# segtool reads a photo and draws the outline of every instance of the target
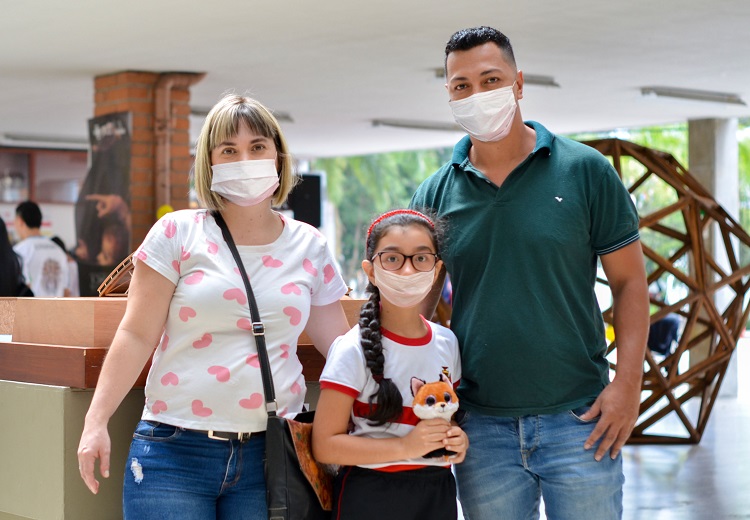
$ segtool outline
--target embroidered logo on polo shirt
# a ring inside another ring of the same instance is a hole
[[[562,200],[562,197],[559,197],[555,196],[555,200],[558,202],[562,202],[563,198]]]

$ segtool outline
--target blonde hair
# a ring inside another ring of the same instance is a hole
[[[294,171],[292,158],[278,121],[267,108],[254,99],[234,94],[224,96],[209,112],[204,123],[196,144],[194,175],[196,194],[201,204],[207,209],[219,211],[223,209],[225,203],[223,198],[211,190],[212,179],[211,158],[211,151],[221,143],[232,137],[237,135],[241,124],[245,124],[254,133],[273,140],[277,151],[277,166],[279,170],[279,188],[275,191],[272,201],[273,206],[281,206],[286,200],[289,193],[299,180]]]

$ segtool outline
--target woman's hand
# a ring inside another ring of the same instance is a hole
[[[82,434],[77,453],[78,457],[79,471],[83,480],[92,493],[97,494],[99,489],[99,482],[95,477],[95,465],[96,459],[99,459],[99,464],[100,472],[103,478],[109,478],[110,461],[111,443],[106,424],[91,426],[86,424]]]
[[[412,431],[402,438],[405,458],[416,458],[421,457],[433,451],[444,447],[448,432],[451,428],[451,424],[447,421],[443,419],[426,419],[418,422]]]
[[[463,462],[469,445],[468,435],[458,426],[454,424],[450,428],[447,433],[447,435],[443,442],[445,448],[450,451],[455,453],[455,455],[446,456],[446,461],[455,464]]]

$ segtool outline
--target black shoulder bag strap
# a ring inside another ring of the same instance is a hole
[[[219,211],[213,211],[212,215],[220,228],[224,239],[230,249],[244,282],[252,321],[252,332],[256,343],[261,370],[262,379],[266,403],[266,410],[269,416],[276,416],[277,405],[271,370],[266,347],[264,326],[260,319],[260,315],[251,285],[243,263],[227,225]]]

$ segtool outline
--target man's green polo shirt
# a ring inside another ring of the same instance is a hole
[[[447,238],[441,255],[450,275],[453,288],[453,310],[451,325],[460,342],[462,358],[462,378],[459,392],[462,408],[492,415],[509,416],[556,413],[592,403],[609,380],[603,321],[594,290],[598,255],[607,254],[638,240],[638,215],[629,195],[609,161],[591,147],[555,135],[536,122],[525,123],[536,131],[536,147],[498,188],[468,161],[471,142],[468,135],[455,146],[452,160],[420,185],[410,204],[414,208],[431,208],[448,223]]]

